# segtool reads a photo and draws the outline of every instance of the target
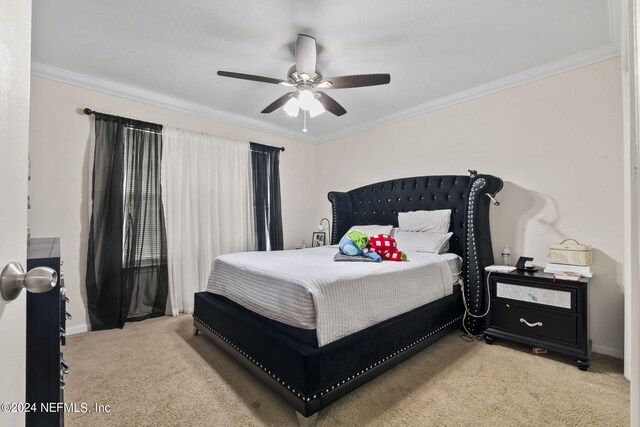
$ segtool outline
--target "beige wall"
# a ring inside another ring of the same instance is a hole
[[[614,59],[483,97],[320,145],[319,149],[320,178],[319,213],[327,215],[331,212],[325,194],[331,190],[347,190],[376,181],[416,175],[463,174],[472,169],[502,177],[506,185],[498,197],[502,204],[492,208],[491,217],[494,252],[498,255],[503,244],[508,244],[513,256],[525,255],[534,257],[538,265],[544,265],[549,245],[570,236],[594,247],[594,278],[589,285],[591,337],[594,343],[594,350],[622,357],[623,345],[623,295],[621,271],[623,256],[622,123],[621,72],[619,59]]]
[[[303,238],[308,242],[320,218],[316,216],[314,196],[317,179],[317,146],[201,117],[126,99],[37,77],[32,77],[30,147],[32,166],[32,179],[29,189],[32,207],[28,214],[32,237],[60,236],[66,283],[71,301],[68,307],[73,318],[68,324],[71,333],[84,330],[87,326],[85,280],[90,195],[89,190],[92,160],[89,156],[90,118],[80,112],[84,106],[94,110],[187,129],[277,146],[283,146],[287,149],[281,156],[281,183],[285,246],[291,248],[298,246]]]

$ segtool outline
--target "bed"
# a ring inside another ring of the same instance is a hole
[[[448,257],[433,255],[428,263],[414,254],[410,263],[383,262],[370,276],[359,273],[372,267],[352,264],[332,270],[330,279],[320,274],[336,251],[335,247],[275,253],[250,253],[216,259],[208,291],[195,294],[194,326],[262,380],[304,416],[308,417],[461,326],[464,317],[465,328],[474,335],[481,332],[483,322],[470,316],[465,317],[462,296],[463,291],[471,314],[481,314],[485,293],[483,268],[493,262],[489,220],[490,197],[502,189],[502,179],[489,175],[480,175],[471,170],[469,176],[427,176],[397,179],[369,185],[346,192],[329,192],[333,215],[331,242],[334,246],[352,225],[389,224],[397,226],[397,213],[419,210],[451,209],[451,237]],[[443,279],[434,289],[414,291],[423,294],[409,301],[402,296],[382,295],[384,314],[380,317],[366,305],[375,303],[375,295],[400,283],[409,288],[408,278],[421,276]],[[351,300],[319,289],[315,284],[329,280],[327,288],[351,286],[355,293]],[[264,292],[265,288],[278,290],[273,294],[260,294],[254,300],[265,304],[251,304],[244,294]],[[365,284],[376,290],[358,302],[358,296]],[[345,306],[362,315],[344,322]],[[452,271],[451,262],[454,257],[462,260],[462,271]],[[278,267],[285,259],[291,261],[292,268]],[[456,273],[464,279],[465,287],[458,286]],[[320,292],[325,292],[321,304],[317,301]],[[321,265],[315,273],[310,266]],[[263,274],[266,269],[273,270],[271,275]]]

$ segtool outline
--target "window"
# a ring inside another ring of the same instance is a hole
[[[124,214],[123,229],[123,265],[132,265],[131,259],[137,261],[136,267],[155,265],[159,262],[163,252],[161,247],[163,234],[160,228],[163,224],[162,209],[158,209],[158,205],[162,203],[160,185],[160,155],[156,131],[136,129],[131,127],[125,127],[124,150],[123,210]]]

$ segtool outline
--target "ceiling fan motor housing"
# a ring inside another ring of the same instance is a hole
[[[306,79],[303,78],[302,73],[298,73],[294,64],[289,70],[287,74],[287,81],[293,85],[297,86],[300,89],[299,85],[309,85],[312,87],[316,84],[322,81],[323,77],[318,67],[316,67],[314,75],[310,76]]]

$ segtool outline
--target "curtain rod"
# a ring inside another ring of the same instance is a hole
[[[157,131],[161,130],[163,125],[159,124],[130,118],[118,116],[110,114],[102,113],[96,111],[89,108],[84,108],[83,111],[85,115],[99,114],[105,116],[116,118],[138,123],[142,125],[151,127],[155,128],[159,128]]]
[[[84,108],[83,111],[85,115],[91,115],[96,113],[96,111],[92,110],[89,108]],[[280,149],[279,150],[283,152],[285,151],[285,147],[275,147]],[[100,113],[98,114],[102,114],[104,113]]]

